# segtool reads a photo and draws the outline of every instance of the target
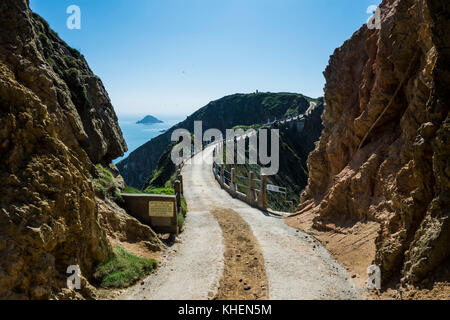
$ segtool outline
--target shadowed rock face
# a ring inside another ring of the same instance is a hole
[[[30,11],[26,0],[1,0],[0,5],[0,180],[0,280],[0,298],[23,298],[42,299],[56,296],[66,284],[66,270],[68,266],[78,264],[84,276],[89,279],[96,263],[105,259],[110,254],[111,249],[104,232],[99,226],[95,195],[90,180],[95,171],[93,163],[107,163],[123,154],[126,148],[112,105],[99,78],[94,75],[81,55],[69,47],[52,31],[44,20]]]
[[[308,187],[302,195],[301,210],[313,204],[317,213],[315,221],[316,228],[328,224],[344,228],[357,221],[373,220],[379,222],[381,227],[376,243],[377,249],[375,263],[381,266],[384,281],[394,278],[413,283],[423,279],[450,255],[450,229],[449,224],[450,202],[450,119],[448,114],[450,106],[449,92],[450,84],[450,8],[446,0],[386,0],[381,4],[382,16],[381,30],[369,30],[364,26],[339,48],[334,53],[325,72],[326,81],[325,98],[326,104],[323,119],[325,128],[316,150],[310,155],[308,165],[310,174]]]

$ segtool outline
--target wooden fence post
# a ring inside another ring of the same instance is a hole
[[[181,170],[178,170],[177,173],[177,179],[180,183],[180,190],[182,196],[184,193],[183,177],[181,174]]]
[[[260,196],[258,200],[258,206],[263,210],[267,210],[267,176],[265,175],[261,175],[261,189]]]
[[[181,193],[182,195],[181,186],[181,182],[178,180],[177,179],[174,183],[174,187],[176,196],[176,200],[178,212],[181,212]]]
[[[252,203],[256,200],[254,194],[255,196],[254,188],[255,190],[255,183],[254,178],[255,180],[255,175],[253,171],[250,171],[249,174],[249,189],[247,195],[248,198],[251,203]]]
[[[235,192],[237,191],[236,179],[235,168],[232,168],[231,171],[231,190]]]

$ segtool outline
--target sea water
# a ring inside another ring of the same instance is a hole
[[[162,134],[173,126],[184,120],[186,116],[175,116],[153,115],[164,123],[148,124],[136,124],[136,122],[143,119],[145,115],[119,115],[118,116],[120,126],[125,140],[128,146],[128,152],[122,157],[113,161],[117,163],[128,156],[132,152],[150,140]]]

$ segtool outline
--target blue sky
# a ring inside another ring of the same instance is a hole
[[[366,11],[369,5],[378,5],[380,0],[183,0],[31,0],[31,8],[46,19],[50,25],[67,43],[81,51],[94,71],[103,81],[118,114],[188,115],[209,102],[229,94],[259,91],[284,92],[298,92],[314,97],[323,95],[324,78],[322,74],[333,51],[354,33],[369,17]],[[66,8],[74,4],[81,8],[81,30],[69,30],[66,26],[67,15]]]

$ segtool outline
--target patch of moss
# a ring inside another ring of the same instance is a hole
[[[78,69],[74,68],[70,68],[65,70],[65,73],[68,77],[72,79],[77,79],[80,75],[81,73]]]
[[[68,55],[65,55],[64,57],[64,61],[68,68],[78,68],[78,63],[77,59],[72,56]]]
[[[97,266],[96,271],[94,274],[94,278],[98,280],[103,288],[125,288],[131,286],[139,280],[148,275],[157,267],[157,261],[153,259],[140,258],[127,252],[122,248],[118,246],[114,248],[112,256],[104,262]]]
[[[54,59],[52,57],[48,57],[46,60],[49,65],[54,69],[56,67],[56,63]]]
[[[82,88],[83,96],[84,100],[88,103],[90,104],[90,102],[87,91],[87,87],[83,85],[83,90]]]
[[[48,45],[50,44],[50,40],[48,38],[44,33],[40,32],[38,34],[40,41]]]

